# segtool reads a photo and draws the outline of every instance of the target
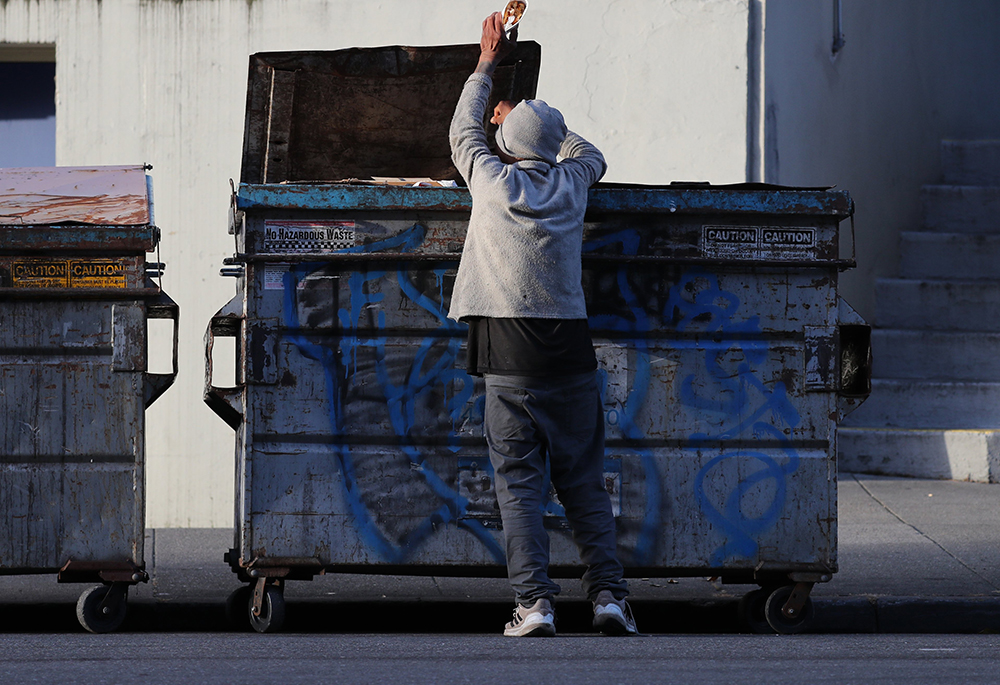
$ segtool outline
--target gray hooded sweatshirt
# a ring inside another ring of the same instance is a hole
[[[467,183],[474,201],[448,317],[457,320],[465,317],[587,319],[586,307],[581,282],[581,254],[583,223],[589,187],[603,176],[607,163],[598,149],[576,134],[568,131],[558,153],[564,159],[552,164],[538,157],[507,165],[489,150],[483,123],[493,80],[486,74],[474,73],[468,78],[451,123],[450,140],[453,161]]]

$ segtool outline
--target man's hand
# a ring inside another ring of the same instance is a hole
[[[496,12],[486,18],[482,23],[481,51],[480,60],[475,72],[491,75],[500,61],[512,52],[516,46],[517,26],[511,33],[509,39],[504,29],[502,13]]]

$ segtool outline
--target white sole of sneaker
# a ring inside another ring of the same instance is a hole
[[[509,627],[505,629],[504,635],[510,637],[554,637],[556,633],[554,622],[535,617],[529,617],[526,621],[515,627]]]
[[[522,632],[518,631],[511,632],[505,631],[504,635],[508,637],[555,637],[556,633],[554,626],[546,625],[540,625]]]

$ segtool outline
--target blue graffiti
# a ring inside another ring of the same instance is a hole
[[[346,497],[353,521],[360,535],[384,561],[402,563],[441,525],[453,523],[473,534],[499,564],[506,563],[503,549],[481,522],[465,517],[468,501],[452,488],[426,463],[423,452],[405,440],[414,428],[416,400],[437,385],[447,390],[459,386],[447,399],[446,408],[454,427],[450,437],[452,450],[457,449],[457,433],[454,429],[473,393],[472,377],[454,367],[461,345],[458,337],[448,337],[444,350],[435,362],[428,362],[432,346],[440,347],[441,337],[425,337],[418,345],[408,373],[401,384],[394,383],[389,375],[384,336],[362,337],[357,333],[362,315],[368,306],[382,301],[383,294],[366,292],[366,284],[386,278],[388,271],[352,272],[349,279],[350,305],[337,312],[344,333],[335,347],[310,341],[304,334],[289,333],[288,338],[304,356],[319,363],[325,374],[332,432],[335,437],[345,434],[340,388],[350,377],[352,368],[356,368],[358,349],[367,347],[374,351],[376,375],[383,392],[393,432],[401,439],[402,449],[411,462],[411,470],[418,474],[443,504],[396,543],[382,532],[362,498],[350,446],[335,444],[334,450],[344,483]],[[296,295],[299,283],[325,265],[304,263],[291,268],[285,276],[284,287],[285,324],[290,331],[300,330]],[[443,299],[436,301],[419,291],[403,269],[394,273],[400,290],[439,321],[441,330],[455,330],[463,326],[449,319],[442,307]],[[344,252],[374,252],[394,248],[409,251],[424,240],[424,228],[417,225],[402,234],[387,240],[349,249]],[[384,313],[379,311],[377,329],[384,330],[386,325]],[[442,288],[444,270],[434,271]],[[345,378],[340,378],[340,369],[344,369]]]
[[[787,477],[799,468],[799,457],[788,436],[801,419],[790,399],[785,384],[777,381],[770,388],[755,375],[755,368],[767,360],[768,345],[741,336],[761,333],[759,318],[754,316],[742,321],[736,320],[741,304],[736,294],[721,290],[716,276],[701,270],[693,270],[685,275],[671,290],[664,309],[664,319],[675,320],[678,331],[694,331],[722,335],[722,340],[694,342],[702,350],[706,384],[698,388],[699,375],[690,374],[681,381],[679,396],[681,405],[718,420],[720,428],[712,433],[695,433],[688,437],[689,448],[696,450],[706,442],[734,439],[750,431],[754,439],[772,439],[779,444],[784,460],[759,451],[739,450],[727,452],[713,458],[700,469],[694,483],[697,502],[707,519],[723,533],[726,542],[712,554],[711,565],[719,566],[732,557],[754,558],[758,552],[757,536],[775,524],[786,503]],[[761,468],[739,480],[720,508],[712,500],[707,483],[715,475],[724,473],[717,467],[732,459],[760,462]],[[773,492],[770,504],[754,516],[744,511],[748,499],[758,500],[766,484]]]
[[[720,528],[726,536],[726,541],[712,556],[710,562],[715,567],[722,566],[727,559],[734,557],[753,558],[758,553],[759,545],[754,537],[773,526],[785,506],[787,493],[786,478],[798,468],[798,456],[794,449],[786,446],[785,451],[788,461],[783,464],[768,454],[749,450],[722,454],[709,461],[698,473],[695,480],[695,490],[698,504],[709,520]],[[728,460],[737,458],[762,462],[763,468],[741,479],[726,499],[721,512],[709,499],[705,481],[716,466]],[[747,516],[744,511],[744,497],[766,482],[773,483],[774,492],[769,506],[759,516]]]
[[[593,314],[588,321],[592,329],[614,331],[630,342],[630,385],[622,405],[608,410],[606,418],[629,441],[645,440],[639,417],[649,398],[653,376],[648,331],[663,325],[698,336],[671,342],[675,349],[695,349],[701,356],[703,370],[680,379],[677,404],[711,420],[713,431],[686,436],[688,450],[748,435],[778,443],[778,454],[746,449],[729,450],[711,458],[698,472],[694,484],[697,505],[724,540],[710,560],[717,567],[734,557],[753,558],[758,552],[757,538],[777,521],[786,504],[788,477],[799,467],[799,457],[789,439],[800,418],[782,382],[764,383],[756,371],[769,358],[769,346],[758,338],[761,332],[759,317],[745,317],[738,295],[721,289],[717,276],[698,268],[688,272],[670,289],[662,309],[650,308],[629,281],[629,270],[624,264],[614,272],[615,295],[622,304],[611,314]],[[297,302],[298,285],[325,266],[312,262],[291,267],[284,280],[284,311],[288,338],[304,356],[317,362],[325,374],[332,434],[345,435],[343,392],[357,369],[359,351],[374,359],[375,375],[383,396],[390,426],[413,470],[439,501],[441,505],[400,539],[392,540],[379,526],[364,499],[350,446],[333,445],[350,514],[360,536],[383,561],[402,563],[443,525],[457,525],[473,534],[499,564],[505,563],[503,548],[481,522],[466,515],[469,502],[426,463],[423,452],[407,440],[416,426],[419,399],[434,391],[444,392],[444,411],[453,425],[446,442],[453,453],[460,450],[459,424],[467,420],[482,422],[485,397],[473,397],[473,379],[456,367],[464,325],[448,319],[444,306],[446,269],[430,270],[437,283],[437,297],[415,285],[406,269],[353,270],[347,280],[348,301],[335,313],[342,332],[336,344],[315,342],[301,332]],[[404,376],[390,376],[385,334],[384,296],[374,284],[394,280],[402,294],[438,322],[435,333],[415,342]],[[653,450],[635,447],[621,450],[637,457],[643,471],[644,512],[630,562],[638,566],[655,563],[663,524],[663,482]],[[639,254],[640,233],[629,228],[583,244],[584,253],[610,249],[625,255]],[[423,243],[425,230],[419,225],[386,240],[344,250],[353,253],[393,250],[408,253]],[[724,484],[725,464],[736,458],[761,467],[730,485]],[[375,307],[374,334],[363,334],[362,318]],[[549,501],[544,513],[557,516],[564,514],[560,504]],[[599,377],[603,402],[607,393],[607,372],[600,370]],[[770,501],[762,502],[759,492],[772,492]],[[730,489],[720,497],[712,489]],[[743,506],[751,499],[757,507]]]
[[[629,316],[618,313],[611,315],[594,315],[589,317],[589,325],[592,329],[609,330],[631,334],[630,340],[635,351],[633,381],[621,410],[615,410],[615,423],[626,438],[636,440],[646,437],[639,428],[636,420],[639,412],[645,403],[651,378],[650,356],[645,333],[650,329],[649,317],[629,283],[627,270],[624,265],[617,270],[616,281],[618,292],[625,302]],[[638,456],[644,472],[645,492],[645,513],[633,555],[635,565],[650,564],[655,557],[662,517],[662,481],[653,453],[644,449],[634,449],[630,451]],[[610,246],[620,246],[622,253],[628,255],[638,254],[640,239],[638,232],[633,229],[627,229],[583,244],[583,252],[592,252]],[[607,383],[607,373],[602,368],[599,380],[604,402]]]

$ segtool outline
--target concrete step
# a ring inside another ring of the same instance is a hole
[[[944,331],[969,331],[1000,332],[1000,282],[965,280],[942,281],[906,279],[878,279],[876,283],[875,302],[875,326],[886,329],[924,329]]]
[[[872,382],[872,393],[864,403],[845,418],[842,424],[846,427],[925,429],[949,429],[1000,430],[1000,382],[929,381],[875,378]]]
[[[924,186],[921,190],[921,198],[924,220],[924,229],[934,231],[959,233],[1000,232],[1000,187],[994,186]]]
[[[985,140],[963,141],[947,140],[942,142],[942,159],[945,183],[951,185],[1000,185],[1000,140]]]
[[[903,232],[901,236],[901,277],[909,279],[954,279],[957,275],[964,279],[1000,279],[1000,234],[941,233],[933,232]]]
[[[937,430],[842,428],[838,430],[838,466],[841,471],[931,479],[946,479],[990,483],[1000,482],[1000,430]]]
[[[877,378],[951,381],[1000,382],[1000,333],[920,331],[916,330],[874,329],[872,333],[873,375]]]

